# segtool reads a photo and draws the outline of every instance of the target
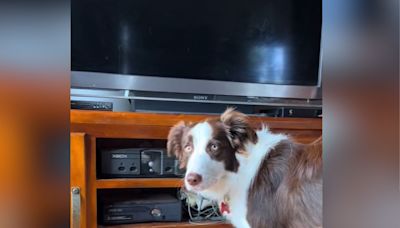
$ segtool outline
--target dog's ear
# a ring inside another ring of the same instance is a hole
[[[244,144],[248,141],[255,143],[257,142],[257,136],[255,132],[249,124],[248,117],[244,114],[235,110],[234,108],[229,108],[221,115],[220,119],[226,128],[227,134],[230,141],[233,147],[240,150],[244,149]]]
[[[184,133],[188,131],[189,127],[182,121],[179,122],[170,129],[168,136],[167,148],[167,152],[169,156],[175,156],[180,161],[180,165],[182,169],[186,164],[185,160],[186,160],[183,149],[182,141],[183,139]]]

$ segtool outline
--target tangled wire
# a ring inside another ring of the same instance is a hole
[[[189,222],[193,224],[200,224],[198,225],[222,223],[226,220],[221,214],[217,202],[212,201],[197,194],[186,190],[182,188],[178,190],[178,198],[181,200],[185,200],[184,206],[184,210],[188,213],[190,219]]]

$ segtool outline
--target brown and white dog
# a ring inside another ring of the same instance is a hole
[[[309,145],[297,144],[283,134],[274,134],[264,127],[260,130],[255,131],[250,126],[246,115],[228,108],[218,119],[208,119],[203,122],[187,125],[181,121],[170,130],[167,147],[169,154],[174,155],[179,159],[182,167],[186,167],[186,173],[184,182],[187,189],[219,202],[222,211],[236,228],[263,228],[267,227],[276,228],[282,227],[299,228],[322,227],[322,140],[320,139]]]

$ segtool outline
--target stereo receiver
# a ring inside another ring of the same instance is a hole
[[[141,177],[181,177],[184,175],[185,171],[179,168],[179,161],[172,157],[168,157],[165,149],[132,148],[128,148],[126,149],[102,150],[101,153],[101,176],[107,178]]]

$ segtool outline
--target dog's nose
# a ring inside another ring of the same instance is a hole
[[[189,173],[186,178],[187,181],[191,186],[195,186],[199,184],[202,180],[202,176],[196,173]]]

